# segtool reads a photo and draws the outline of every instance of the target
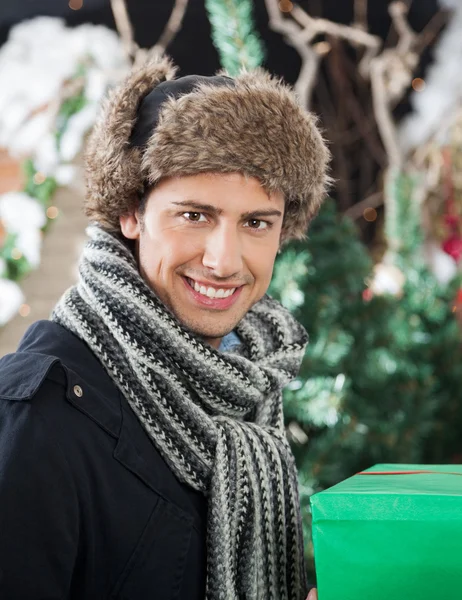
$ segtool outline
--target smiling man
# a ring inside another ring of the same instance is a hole
[[[136,240],[136,254],[141,274],[159,298],[189,330],[206,340],[211,346],[218,348],[223,337],[232,331],[250,309],[265,293],[270,283],[275,257],[279,247],[284,210],[284,198],[280,192],[267,193],[256,178],[247,178],[241,174],[204,173],[163,180],[147,194],[142,209],[121,217],[121,230],[126,238]]]
[[[175,79],[175,69],[166,58],[133,72],[109,97],[89,142],[86,158],[87,184],[86,211],[92,222],[81,259],[79,283],[65,293],[48,321],[37,322],[28,330],[16,353],[0,359],[0,598],[71,599],[305,600],[307,590],[296,469],[283,427],[281,390],[298,372],[307,339],[305,331],[284,308],[266,295],[277,253],[284,241],[303,236],[325,193],[328,152],[312,116],[300,107],[291,89],[260,70],[233,78],[192,76]]]

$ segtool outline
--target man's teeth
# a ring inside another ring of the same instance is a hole
[[[202,286],[193,280],[189,279],[191,285],[195,291],[210,298],[226,298],[230,296],[235,292],[236,288],[227,289],[208,287]]]

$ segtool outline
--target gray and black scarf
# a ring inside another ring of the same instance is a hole
[[[307,339],[305,331],[283,307],[267,296],[253,306],[235,329],[243,343],[238,351],[225,354],[215,350],[190,333],[165,307],[141,278],[132,251],[118,238],[92,225],[80,265],[80,282],[65,294],[54,310],[52,318],[86,342],[124,395],[155,446],[178,478],[206,496],[208,501],[207,544],[207,600],[305,600],[306,592],[302,532],[296,471],[292,454],[284,433],[281,390],[297,374]]]

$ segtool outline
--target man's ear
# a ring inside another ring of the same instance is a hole
[[[135,212],[120,216],[119,220],[122,233],[126,238],[130,239],[135,240],[139,239],[141,228],[140,218],[138,213],[136,210]]]

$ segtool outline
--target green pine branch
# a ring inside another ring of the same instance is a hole
[[[16,244],[17,234],[7,233],[3,244],[0,250],[0,257],[5,261],[6,267],[6,278],[14,281],[18,281],[28,274],[31,269],[27,260],[24,256],[20,256],[20,258],[15,257],[14,252],[16,248]]]
[[[212,40],[220,55],[220,62],[231,76],[236,76],[243,67],[250,71],[262,64],[265,58],[263,45],[258,34],[254,31],[253,10],[253,4],[251,0],[206,0],[205,5],[212,28]]]

